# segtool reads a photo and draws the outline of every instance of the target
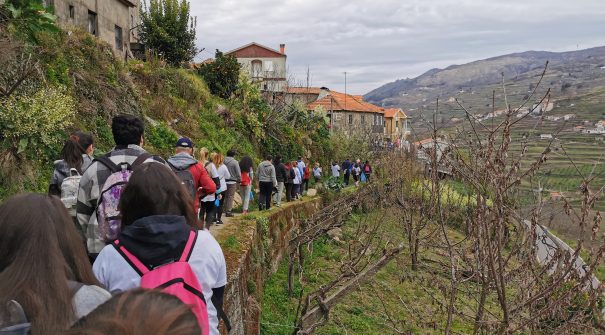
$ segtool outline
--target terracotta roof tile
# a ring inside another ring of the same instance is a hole
[[[384,117],[387,118],[391,118],[395,116],[398,112],[401,112],[404,116],[404,118],[407,118],[407,116],[403,110],[399,108],[382,108],[384,112]]]
[[[358,97],[334,91],[330,91],[329,95],[321,99],[311,103],[306,107],[310,110],[314,110],[318,107],[322,107],[326,110],[349,111],[359,112],[376,113],[384,114],[383,110],[379,107],[364,101]]]

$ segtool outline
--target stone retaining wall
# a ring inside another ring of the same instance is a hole
[[[303,219],[317,212],[322,206],[322,198],[313,198],[301,202],[287,203],[281,208],[255,216],[251,215],[236,219],[230,224],[219,231],[216,237],[223,249],[227,262],[228,282],[225,292],[225,310],[231,322],[232,328],[230,335],[249,335],[260,334],[260,298],[262,294],[264,282],[268,277],[276,271],[279,264],[284,257],[293,227]],[[227,334],[223,326],[220,333]]]

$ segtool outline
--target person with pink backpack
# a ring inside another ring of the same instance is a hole
[[[203,334],[219,334],[218,325],[221,318],[225,321],[225,327],[231,328],[222,307],[224,290],[227,281],[225,257],[218,243],[207,230],[203,230],[202,223],[198,221],[190,196],[178,177],[165,164],[145,163],[134,168],[131,177],[120,198],[119,204],[122,228],[118,238],[111,244],[102,249],[93,265],[93,271],[100,282],[112,293],[126,291],[137,287],[157,289],[176,296],[191,307],[199,323]]]

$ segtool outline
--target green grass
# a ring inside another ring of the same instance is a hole
[[[317,329],[315,334],[390,334],[394,332],[385,323],[387,311],[394,319],[398,320],[398,329],[414,334],[443,333],[447,316],[442,306],[443,302],[441,289],[449,284],[447,274],[441,273],[434,267],[435,261],[445,261],[444,257],[432,250],[424,250],[421,255],[422,262],[418,271],[412,271],[409,265],[409,256],[405,251],[379,271],[375,277],[351,293],[332,309],[328,323]],[[261,334],[292,334],[301,290],[305,295],[330,282],[339,272],[339,267],[347,256],[350,241],[355,240],[356,224],[364,224],[366,216],[362,215],[354,215],[343,228],[343,236],[345,243],[337,243],[325,236],[316,240],[305,256],[303,288],[297,279],[299,274],[295,274],[293,295],[289,298],[287,288],[288,261],[281,262],[277,272],[265,283],[262,297]],[[397,230],[397,223],[390,218],[385,218],[379,213],[371,213],[371,219],[383,219],[380,234],[391,237],[393,243],[403,242],[403,236]],[[455,333],[472,333],[472,322],[455,316],[452,329]],[[459,294],[456,304],[459,309],[472,314],[469,309],[477,305],[470,295]],[[448,230],[449,237],[455,241],[461,241],[464,236],[453,230]],[[476,292],[477,288],[473,283],[464,283],[464,290]],[[492,313],[498,313],[493,309],[487,304]]]
[[[235,235],[231,235],[224,239],[221,243],[221,247],[233,252],[239,252],[241,248],[240,242],[239,241]]]

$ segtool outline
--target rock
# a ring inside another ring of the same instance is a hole
[[[342,229],[340,228],[333,228],[327,232],[327,235],[335,241],[338,242],[342,242]]]
[[[242,205],[242,200],[241,196],[239,192],[235,192],[234,197],[234,207],[236,207]]]
[[[308,189],[307,193],[307,197],[308,196],[312,197],[317,195],[317,190],[315,189],[310,189],[312,188]]]

